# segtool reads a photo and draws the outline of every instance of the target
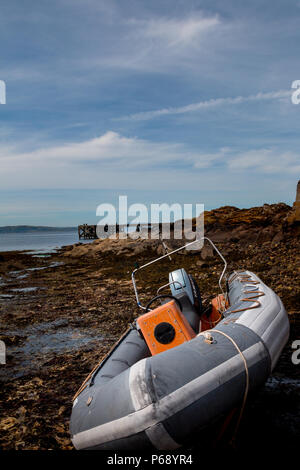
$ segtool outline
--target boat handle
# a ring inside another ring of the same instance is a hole
[[[212,241],[207,237],[202,237],[188,243],[185,245],[155,259],[135,269],[132,273],[131,277],[135,294],[138,307],[144,310],[147,309],[141,303],[140,301],[135,278],[137,272],[153,264],[182,250],[198,242],[203,240],[203,241],[207,240],[211,245],[217,253],[224,263],[224,267],[219,279],[219,286],[222,294],[226,297],[223,290],[222,285],[222,280],[226,271],[227,267],[227,262],[223,256]]]

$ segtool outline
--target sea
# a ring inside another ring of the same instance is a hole
[[[77,227],[73,230],[63,231],[58,230],[56,231],[44,231],[40,232],[36,231],[29,231],[16,233],[12,232],[6,233],[0,233],[0,252],[11,251],[27,250],[34,253],[50,253],[55,251],[65,245],[70,245],[79,242]],[[83,243],[89,243],[94,240],[79,240]]]

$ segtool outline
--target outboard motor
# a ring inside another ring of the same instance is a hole
[[[192,275],[189,274],[182,268],[169,273],[169,279],[171,291],[173,296],[177,298],[180,302],[182,306],[182,312],[195,332],[198,333],[200,324],[200,316],[202,315],[203,311],[200,289],[199,289],[198,285]]]

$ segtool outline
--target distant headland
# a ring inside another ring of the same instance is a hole
[[[0,226],[0,233],[14,233],[35,232],[45,232],[54,231],[52,232],[61,231],[72,231],[77,230],[77,227],[61,227],[41,226],[19,225],[17,226]]]

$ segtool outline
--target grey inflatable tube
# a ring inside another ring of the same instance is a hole
[[[107,359],[101,364],[74,402],[70,426],[73,445],[78,449],[125,450],[172,450],[188,443],[192,437],[205,430],[216,420],[241,404],[248,383],[249,393],[263,384],[275,365],[289,335],[289,322],[284,308],[278,296],[250,271],[232,274],[228,279],[230,307],[225,313],[223,319],[215,329],[210,330],[211,337],[210,342],[201,334],[181,345],[154,356],[150,357],[146,344],[135,329],[129,331]],[[260,292],[259,306],[257,302],[255,292]],[[254,281],[247,284],[245,278]]]

